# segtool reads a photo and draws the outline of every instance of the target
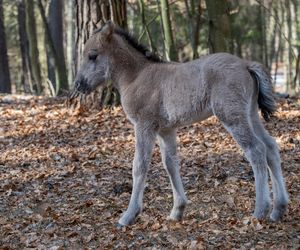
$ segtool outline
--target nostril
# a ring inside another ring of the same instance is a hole
[[[75,88],[78,89],[80,88],[80,81],[76,81],[75,84]]]
[[[79,92],[83,93],[87,93],[89,91],[89,87],[87,83],[87,79],[86,78],[82,78],[82,79],[75,81],[75,89]]]

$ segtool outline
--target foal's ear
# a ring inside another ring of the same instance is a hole
[[[110,41],[112,37],[114,30],[114,25],[112,21],[108,21],[104,26],[101,31],[101,35],[102,39],[107,40],[105,41]]]

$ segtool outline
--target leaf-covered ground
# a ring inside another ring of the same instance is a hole
[[[300,245],[300,100],[281,100],[277,114],[266,126],[280,145],[283,169],[290,197],[289,213],[281,223],[259,222],[251,218],[254,205],[254,180],[251,168],[232,139],[215,118],[180,129],[178,137],[182,177],[189,201],[184,220],[180,223],[165,220],[172,207],[172,194],[167,175],[161,164],[158,147],[156,146],[145,192],[144,209],[135,225],[120,229],[116,227],[119,216],[126,209],[130,196],[132,182],[131,175],[131,163],[134,151],[133,126],[127,121],[121,108],[109,110],[82,112],[67,110],[62,99],[52,99],[33,97],[6,96],[0,98],[0,249],[132,249],[214,249],[299,249]]]

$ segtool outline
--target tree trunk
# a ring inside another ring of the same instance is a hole
[[[298,56],[297,54],[296,65],[295,74],[293,82],[294,83],[294,87],[297,93],[298,92],[299,94],[300,90],[300,46],[297,47],[297,52]],[[299,77],[299,82],[297,87],[297,80]]]
[[[74,44],[75,34],[74,36],[75,28],[75,14],[74,7],[75,1],[73,0],[68,0],[70,1],[65,1],[66,23],[66,27],[67,39],[66,44],[67,44],[66,48],[67,52],[67,58],[68,78],[68,82],[69,86],[71,86],[74,78],[74,72],[72,71],[73,61]]]
[[[274,82],[276,86],[276,78],[278,70],[279,62],[282,62],[283,60],[283,53],[285,49],[282,34],[283,33],[285,32],[284,28],[285,16],[285,10],[282,2],[280,2],[280,21],[281,19],[278,29],[279,29],[278,34],[278,45],[277,49],[275,53],[275,65],[274,78]],[[279,21],[279,16],[278,19]]]
[[[267,37],[267,17],[266,12],[264,6],[260,6],[260,11],[261,17],[260,15],[261,21],[261,36],[262,56],[262,60],[263,64],[267,67],[269,67],[268,58],[268,54]]]
[[[266,33],[265,29],[266,25],[266,20],[265,7],[262,3],[257,6],[258,10],[258,14],[257,31],[258,31],[257,38],[258,42],[255,44],[253,44],[257,50],[257,59],[254,57],[255,60],[257,60],[267,66],[268,66],[268,59],[266,56],[267,51],[266,40]]]
[[[168,0],[161,0],[161,8],[162,20],[164,32],[164,38],[166,57],[167,59],[173,61],[177,61],[178,59],[174,41],[172,31],[172,27],[170,17],[169,9],[169,5]]]
[[[3,2],[4,1],[0,0],[0,93],[11,93],[11,85],[9,69],[8,58],[7,54],[6,37],[4,23],[3,6]]]
[[[56,94],[60,95],[61,94],[68,89],[68,82],[67,73],[64,54],[63,37],[63,1],[59,0],[50,0],[49,10],[48,23],[50,35],[49,33],[46,37],[51,36],[51,41],[53,45],[55,51],[53,51],[48,47],[47,51],[48,73],[49,80],[50,80],[54,87]],[[55,56],[52,54],[55,53]],[[50,42],[48,38],[48,42]]]
[[[200,28],[202,9],[201,4],[202,0],[185,0],[185,5],[187,13],[188,20],[189,26],[188,24],[189,30],[189,39],[191,43],[193,54],[193,59],[195,59],[199,57],[198,52],[199,38]]]
[[[126,29],[127,27],[127,17],[126,4],[126,0],[109,0],[110,8],[110,12],[111,20],[115,23],[119,25],[121,27]]]
[[[293,81],[292,72],[292,67],[291,69],[293,57],[292,50],[292,44],[291,46],[292,38],[292,32],[291,7],[290,0],[285,0],[285,6],[287,13],[286,12],[287,30],[287,37],[288,43],[287,41],[288,53],[288,59],[287,66],[288,70],[287,75],[287,91],[290,92],[288,91],[292,90],[292,79]]]
[[[74,72],[76,73],[80,65],[82,59],[84,44],[97,28],[99,28],[106,22],[111,19],[112,19],[115,24],[123,28],[127,27],[126,0],[92,0],[88,1],[82,0],[75,0],[76,16],[76,32],[74,60]],[[102,97],[99,99],[104,100],[103,105],[118,105],[120,102],[120,98],[118,93],[116,89],[110,84],[102,92]]]
[[[153,41],[149,30],[148,25],[146,21],[145,13],[144,8],[144,0],[138,0],[139,10],[144,31],[146,32],[144,33],[146,33],[149,44],[150,49],[152,52],[155,51]]]
[[[211,53],[222,52],[231,52],[231,31],[229,13],[229,4],[228,0],[206,0],[206,5],[208,13],[209,23],[209,40],[208,38],[209,48]]]
[[[32,85],[32,77],[30,60],[29,49],[29,44],[26,29],[26,16],[24,0],[19,0],[17,5],[18,17],[18,26],[20,43],[20,47],[22,62],[22,68],[21,83],[23,86],[24,93],[31,93],[33,92]]]
[[[25,1],[26,9],[26,28],[28,36],[29,46],[29,52],[31,60],[32,73],[33,83],[33,89],[36,94],[40,95],[42,92],[42,82],[40,65],[39,56],[38,46],[37,41],[36,24],[34,10],[34,4],[33,0],[27,0]]]
[[[272,63],[274,62],[276,50],[276,38],[278,35],[277,36],[278,27],[279,23],[278,25],[277,20],[279,20],[277,5],[275,2],[275,6],[273,8],[274,14],[274,18],[276,21],[273,25],[273,30],[270,41],[270,46],[269,44],[270,50],[269,59],[270,67],[272,67]]]
[[[300,31],[299,8],[299,1],[297,0],[292,0],[292,2],[294,6],[294,14],[296,30],[296,43],[297,53],[296,68],[293,83],[294,88],[295,88],[298,93],[300,92]],[[298,85],[297,83],[297,79],[299,79],[298,81]]]
[[[46,58],[47,56],[47,70],[49,82],[50,85],[51,83],[51,88],[53,91],[52,95],[55,95],[57,91],[57,85],[55,61],[53,53],[51,49],[51,45],[49,43],[49,36],[51,36],[52,44],[52,48],[53,46],[55,50],[55,43],[53,34],[54,32],[53,27],[54,29],[56,20],[52,20],[56,18],[54,17],[56,13],[52,13],[57,11],[53,8],[53,7],[54,6],[56,1],[50,0],[49,4],[48,19],[47,19],[46,15],[45,8],[42,6],[45,17],[47,24],[43,24],[45,25],[43,26],[48,25],[49,33],[51,34],[45,35],[45,36]],[[40,4],[42,4],[41,1]]]
[[[76,73],[82,59],[84,46],[85,43],[92,34],[94,30],[101,27],[101,23],[110,20],[110,6],[108,0],[98,0],[100,1],[94,0],[89,1],[81,0],[75,0],[76,16],[76,31],[75,46],[76,48],[74,62],[74,72]]]

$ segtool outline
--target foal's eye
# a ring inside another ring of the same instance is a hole
[[[98,55],[96,54],[89,54],[88,56],[89,60],[95,61]]]

